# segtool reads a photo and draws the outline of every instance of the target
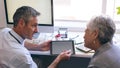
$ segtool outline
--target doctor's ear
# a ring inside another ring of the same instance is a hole
[[[18,25],[23,26],[25,26],[25,21],[21,18],[18,23]]]

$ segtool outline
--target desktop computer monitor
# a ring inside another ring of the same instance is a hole
[[[13,25],[13,14],[15,13],[16,9],[22,6],[30,6],[37,10],[37,11],[41,13],[42,14],[38,17],[38,21],[39,25],[38,23],[39,26],[38,27],[40,32],[53,32],[54,31],[53,26],[53,0],[4,0],[5,10],[6,14],[6,18],[8,27],[12,27]]]

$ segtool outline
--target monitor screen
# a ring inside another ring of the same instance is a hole
[[[52,0],[4,0],[5,2],[4,1],[5,5],[5,9],[6,13],[7,24],[13,24],[13,14],[15,13],[16,9],[22,6],[30,6],[37,10],[37,11],[41,13],[42,14],[38,17],[38,21],[39,25],[46,26],[53,26],[53,4]]]

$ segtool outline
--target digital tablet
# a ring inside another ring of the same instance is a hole
[[[50,52],[52,55],[56,55],[61,53],[62,52],[67,50],[71,50],[72,54],[75,54],[74,43],[73,41],[69,40],[63,40],[61,41],[52,41],[51,44]]]

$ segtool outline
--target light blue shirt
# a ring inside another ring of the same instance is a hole
[[[2,30],[1,29],[0,36],[0,68],[37,68],[37,66],[33,60],[28,50],[24,47],[23,43],[24,39],[23,39],[13,30],[6,28]]]
[[[107,43],[103,45],[95,52],[95,53],[91,60],[89,66],[88,64],[88,68],[120,68],[120,48],[117,46],[116,46],[111,43]]]

